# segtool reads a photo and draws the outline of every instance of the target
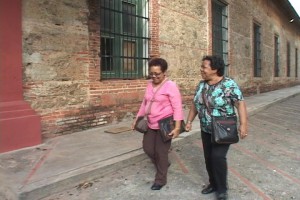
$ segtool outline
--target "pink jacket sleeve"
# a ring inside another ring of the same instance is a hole
[[[137,114],[137,116],[144,116],[146,113],[146,108],[147,102],[145,98],[145,97],[147,93],[148,91],[149,93],[149,84],[151,84],[149,81],[148,83],[145,91],[143,100],[139,110]]]
[[[146,111],[145,112],[146,102],[145,98],[144,98],[141,105],[139,110],[137,114],[137,116],[144,116]]]
[[[176,84],[173,81],[173,83],[169,89],[168,91],[169,95],[170,102],[173,109],[173,116],[174,120],[183,120],[184,118],[183,114],[182,101],[181,95],[179,90]]]

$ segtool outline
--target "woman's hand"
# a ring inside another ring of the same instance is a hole
[[[185,130],[188,132],[192,130],[192,122],[195,118],[198,113],[198,112],[194,103],[195,102],[192,102],[190,110],[188,116],[186,123]]]
[[[174,129],[173,129],[171,133],[168,135],[173,137],[172,138],[172,139],[176,138],[176,136],[177,138],[180,133],[180,128],[176,128]]]
[[[131,127],[131,128],[133,131],[136,124],[137,119],[135,119],[132,124]]]
[[[185,130],[188,132],[192,130],[192,123],[186,123]]]
[[[245,101],[237,101],[235,104],[235,105],[237,109],[239,114],[240,124],[239,128],[239,132],[241,139],[245,139],[243,138],[247,137],[247,123],[248,125],[247,111]]]
[[[247,135],[247,125],[245,124],[241,124],[239,127],[239,132],[241,139],[245,139],[243,138],[247,137],[248,133]]]

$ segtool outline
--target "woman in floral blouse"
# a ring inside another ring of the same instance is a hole
[[[237,107],[240,122],[239,129],[240,138],[244,139],[247,135],[247,114],[246,107],[242,93],[239,87],[234,80],[224,76],[225,65],[223,59],[216,56],[205,56],[202,60],[202,64],[200,70],[203,80],[198,84],[190,111],[187,119],[186,130],[190,131],[192,127],[192,122],[198,113],[201,125],[201,134],[204,152],[205,161],[210,183],[202,190],[202,194],[207,194],[217,191],[217,200],[227,200],[227,164],[226,157],[230,144],[213,144],[211,141],[211,116],[234,116],[236,115],[234,107]],[[202,92],[206,96],[207,102],[210,108],[211,112],[208,111],[203,100]]]

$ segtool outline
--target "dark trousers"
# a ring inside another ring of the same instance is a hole
[[[218,193],[223,193],[227,191],[227,161],[226,157],[230,144],[212,144],[211,139],[211,134],[202,131],[201,134],[204,152],[205,161],[210,183],[213,187],[215,187]]]
[[[161,185],[165,185],[167,182],[167,173],[169,165],[168,157],[168,153],[171,145],[171,141],[164,143],[161,138],[159,131],[159,130],[148,129],[147,133],[145,135],[144,133],[143,142],[143,147],[144,151],[150,158],[154,164],[156,169],[155,182],[156,183]]]

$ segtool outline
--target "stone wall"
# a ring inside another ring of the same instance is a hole
[[[229,6],[229,50],[229,61],[230,65],[229,69],[229,73],[242,87],[245,92],[251,94],[254,92],[263,92],[293,85],[299,84],[299,79],[295,78],[295,48],[300,48],[300,43],[299,26],[297,27],[289,22],[290,20],[282,10],[279,5],[274,3],[274,1],[256,0],[255,1],[249,0],[244,1],[232,0],[228,0]],[[262,52],[262,77],[253,77],[253,59],[254,55],[253,48],[253,22],[260,24],[261,28],[261,38],[262,42],[261,46]],[[274,38],[275,34],[279,36],[280,54],[279,62],[280,68],[280,77],[274,77],[274,68],[275,64],[274,51]],[[291,76],[286,78],[287,59],[286,54],[287,50],[287,41],[290,41],[291,47]]]
[[[25,0],[23,4],[23,40],[24,94],[25,98],[42,117],[42,129],[44,136],[69,133],[103,125],[115,121],[132,118],[136,112],[142,99],[146,83],[146,79],[130,80],[102,80],[100,68],[100,16],[97,10],[99,0]],[[295,28],[294,24],[287,23],[288,19],[272,1],[258,0],[228,0],[229,22],[229,75],[237,80],[246,94],[253,94],[298,84],[300,80],[295,78],[295,48],[300,49],[299,28]],[[161,56],[169,62],[169,77],[178,84],[183,95],[185,104],[189,104],[196,85],[200,79],[199,72],[202,56],[211,53],[211,0],[150,0],[150,48],[149,57]],[[253,21],[260,23],[262,28],[262,38],[263,70],[261,78],[253,78]],[[274,33],[280,37],[280,64],[281,70],[280,77],[274,78]],[[291,46],[291,78],[286,78],[286,43],[289,39]]]
[[[32,107],[42,116],[42,129],[43,133],[61,132],[65,129],[59,124],[61,120],[65,118],[66,113],[73,112],[75,108],[87,107],[89,103],[88,66],[89,68],[88,51],[88,26],[87,22],[88,10],[86,2],[81,0],[54,0],[50,1],[46,0],[27,0],[23,2],[23,55],[24,77],[24,95],[26,100],[30,102]]]
[[[282,11],[280,7],[272,1],[258,0],[229,0],[223,2],[228,4],[229,32],[229,76],[234,78],[240,85],[244,91],[246,95],[253,94],[290,86],[300,83],[298,78],[295,78],[295,48],[300,48],[300,41],[299,28],[289,22],[290,19]],[[196,83],[201,79],[198,75],[202,56],[211,53],[211,14],[209,11],[211,8],[211,2],[206,0],[197,0],[189,1],[179,0],[171,1],[165,0],[160,2],[160,55],[168,60],[171,66],[169,72],[170,77],[176,81],[181,87],[183,94],[188,95],[193,94]],[[261,24],[262,50],[262,77],[258,78],[254,77],[253,56],[253,22]],[[279,36],[280,42],[280,77],[274,77],[274,38],[275,34]],[[290,77],[286,77],[286,55],[287,41],[290,41],[291,47],[291,73]]]
[[[200,77],[199,71],[201,63],[201,58],[208,53],[208,49],[209,37],[207,29],[208,25],[208,14],[207,12],[208,0],[161,0],[160,3],[159,21],[160,29],[159,33],[160,55],[167,60],[170,66],[168,72],[170,78],[175,81],[180,87],[183,95],[190,95],[194,93],[195,87]]]
[[[65,134],[103,125],[115,121],[131,118],[138,108],[143,95],[146,83],[146,79],[136,80],[101,80],[100,63],[100,34],[99,29],[100,16],[97,10],[99,1],[95,0],[62,0],[64,1],[56,0],[51,1],[47,0],[28,0],[23,2],[23,41],[24,93],[25,98],[37,112],[41,115],[42,121],[42,132],[44,137],[51,137],[55,134]],[[157,9],[151,9],[151,32],[151,37],[156,38],[158,37]],[[156,40],[152,40],[150,55],[155,56],[159,56],[158,45]],[[157,7],[157,1],[151,1],[150,7]]]

